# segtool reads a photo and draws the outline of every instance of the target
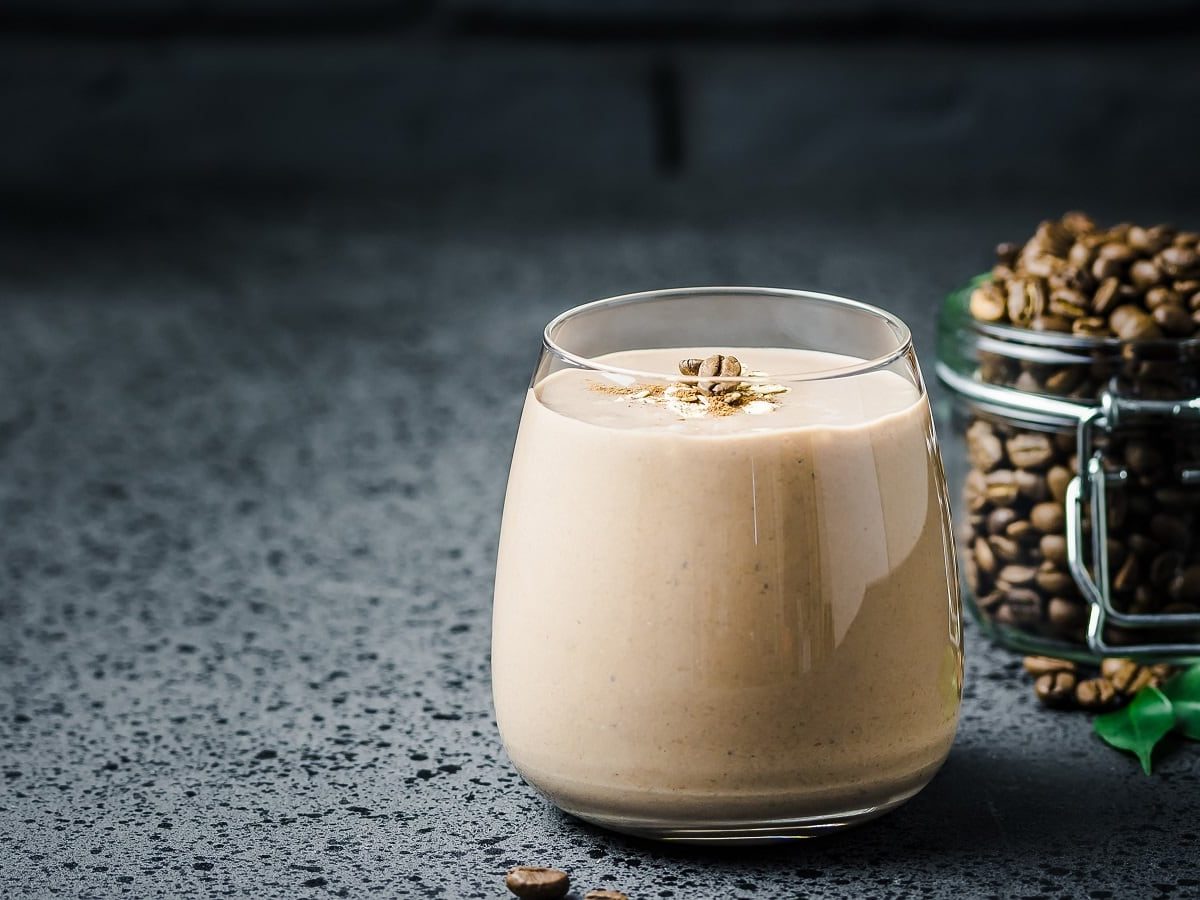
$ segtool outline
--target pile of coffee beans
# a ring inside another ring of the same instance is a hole
[[[1087,339],[1048,349],[1014,339],[1010,353],[999,340],[978,355],[982,380],[1028,392],[1092,401],[1107,389],[1139,398],[1190,397],[1200,394],[1200,235],[1163,226],[1120,225],[1101,230],[1084,214],[1070,212],[1060,220],[1044,222],[1024,246],[1000,245],[993,274],[973,289],[967,307],[984,329],[994,325]],[[1067,484],[1078,471],[1075,428],[1055,431],[1023,423],[1015,410],[1012,419],[971,412],[963,423],[970,466],[962,489],[967,524],[962,538],[967,580],[978,609],[995,624],[1031,635],[1082,645],[1088,610],[1067,566],[1064,499]],[[1137,613],[1200,613],[1200,485],[1182,483],[1181,472],[1200,466],[1200,426],[1177,422],[1128,428],[1097,437],[1109,469],[1125,468],[1130,478],[1109,490],[1107,541],[1113,603],[1118,610]],[[1194,631],[1157,632],[1150,640],[1195,640]],[[1106,636],[1116,644],[1147,638],[1114,627]]]
[[[1048,657],[1031,656],[1024,659],[1023,664],[1026,671],[1035,678],[1034,693],[1043,704],[1057,709],[1080,709],[1099,712],[1122,706],[1146,685],[1160,686],[1174,673],[1171,666],[1163,664],[1143,666],[1130,659],[1111,658],[1103,661],[1098,672],[1089,676],[1072,661]]]
[[[998,261],[989,280],[977,287],[970,299],[970,313],[979,320],[1090,337],[1113,337],[1133,341],[1167,337],[1186,338],[1200,330],[1200,233],[1181,231],[1165,224],[1146,227],[1124,224],[1102,229],[1084,213],[1074,212],[1057,221],[1042,221],[1033,237],[1022,246],[1003,244],[997,248]]]

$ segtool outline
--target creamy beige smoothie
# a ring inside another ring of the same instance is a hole
[[[735,411],[716,415],[657,390],[643,396],[636,379],[583,370],[556,371],[536,385],[526,399],[505,505],[495,592],[493,652],[494,698],[502,739],[517,770],[566,810],[616,828],[654,830],[677,823],[727,823],[841,816],[899,803],[927,783],[949,752],[957,722],[962,666],[957,588],[944,491],[927,402],[915,385],[889,370],[801,382],[783,377],[862,362],[826,353],[782,349],[692,347],[621,352],[594,361],[609,366],[671,374],[681,358],[731,352],[745,368],[780,377]]]

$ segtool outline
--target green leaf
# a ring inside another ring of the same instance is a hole
[[[1171,702],[1157,687],[1147,686],[1138,692],[1131,703],[1121,709],[1098,716],[1094,720],[1094,730],[1101,738],[1114,747],[1136,753],[1146,774],[1151,774],[1151,757],[1154,746],[1171,730],[1175,723],[1175,713]]]
[[[1176,717],[1176,728],[1187,737],[1196,740],[1200,740],[1200,665],[1193,665],[1173,677],[1164,685],[1162,690],[1173,706]]]

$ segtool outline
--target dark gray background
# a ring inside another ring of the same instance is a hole
[[[962,728],[946,769],[922,795],[885,820],[825,840],[771,850],[684,850],[609,835],[559,815],[511,772],[495,734],[488,685],[489,603],[499,511],[519,406],[545,319],[582,300],[661,285],[743,283],[822,288],[889,306],[912,324],[927,377],[932,373],[935,309],[948,288],[988,265],[991,244],[1029,234],[1040,218],[1081,206],[1100,218],[1200,225],[1196,31],[1186,3],[1064,5],[968,3],[747,4],[536,2],[375,3],[55,3],[9,3],[0,48],[0,772],[0,896],[502,896],[501,873],[516,862],[568,867],[581,888],[607,884],[643,897],[1200,897],[1195,746],[1168,745],[1152,778],[1091,736],[1086,718],[1039,710],[1013,656],[985,645],[972,626]]]

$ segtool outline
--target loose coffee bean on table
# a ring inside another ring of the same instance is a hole
[[[628,895],[620,891],[607,889],[595,889],[588,891],[585,895],[585,900],[629,900]]]
[[[566,872],[554,868],[527,866],[518,866],[509,870],[505,879],[506,887],[515,895],[523,900],[559,900],[569,892],[570,880]]]

